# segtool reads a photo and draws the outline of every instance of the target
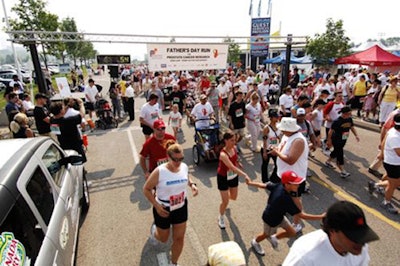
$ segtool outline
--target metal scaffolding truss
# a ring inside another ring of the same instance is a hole
[[[255,43],[259,44],[263,43],[274,44],[285,46],[290,41],[292,45],[299,46],[305,46],[307,40],[307,36],[270,36],[268,40],[259,39],[255,42],[251,42],[251,36],[180,36],[158,35],[142,35],[130,34],[108,33],[96,33],[74,32],[35,31],[7,31],[10,37],[9,37],[8,41],[24,44],[33,42],[38,44],[50,42],[81,42],[104,43],[121,43],[144,44],[178,43],[191,44],[205,43],[210,44],[219,44],[223,43],[225,39],[229,38],[237,44],[247,45]]]

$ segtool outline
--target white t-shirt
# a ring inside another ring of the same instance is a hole
[[[347,94],[347,90],[345,89],[349,86],[348,85],[347,81],[339,81],[338,83],[337,81],[336,88],[338,91],[342,91],[342,93],[344,97],[348,96]]]
[[[89,86],[86,86],[84,92],[87,97],[86,98],[89,102],[94,103],[96,102],[96,95],[98,94],[98,90],[96,86],[96,85],[91,86],[93,87]]]
[[[332,121],[325,121],[325,127],[327,128],[331,128],[332,123],[340,116],[339,111],[343,108],[344,104],[342,103],[334,103],[332,107],[332,108],[328,114],[330,116],[331,120]]]
[[[191,115],[195,116],[196,119],[205,119],[210,118],[210,115],[214,113],[214,112],[213,108],[209,102],[206,102],[204,105],[200,103],[197,103],[192,110]],[[209,126],[210,122],[210,120],[201,120],[196,122],[196,127],[199,128],[204,128]]]
[[[299,132],[297,132],[289,137],[284,135],[282,138],[278,148],[283,154],[288,155],[291,146],[293,141],[300,138],[304,143],[304,150],[296,162],[292,165],[290,165],[278,157],[277,160],[277,173],[280,178],[283,172],[290,170],[296,173],[301,177],[305,179],[306,177],[308,165],[308,156],[309,150],[307,141],[303,134]]]
[[[23,108],[28,111],[29,110],[33,110],[35,108],[34,104],[30,101],[29,101],[23,100],[25,101],[22,101]]]
[[[400,165],[400,158],[393,149],[400,148],[400,132],[394,128],[392,128],[388,131],[387,135],[384,150],[384,162],[391,165]]]
[[[140,112],[140,117],[143,118],[145,122],[152,126],[153,126],[154,121],[161,117],[161,110],[158,103],[151,105],[148,103],[147,103],[143,105]]]
[[[321,229],[304,235],[295,241],[291,248],[282,265],[283,266],[321,266],[319,265],[328,266],[368,266],[370,259],[368,252],[368,244],[365,244],[362,249],[362,253],[358,256],[349,253],[343,256],[336,252],[329,240],[328,235]]]
[[[248,86],[246,82],[241,80],[239,80],[238,83],[240,87],[240,88],[243,92],[244,93],[246,94],[248,91]]]
[[[290,112],[290,109],[293,107],[294,103],[293,97],[292,95],[282,94],[279,98],[279,104],[280,106],[284,106],[284,109],[287,111],[285,112]]]
[[[312,111],[312,116],[316,115],[314,119],[312,120],[311,121],[312,127],[313,125],[314,130],[321,130],[321,127],[323,123],[323,111],[321,110],[316,109]]]
[[[228,97],[229,87],[226,83],[224,85],[220,84],[217,87],[218,92],[219,92],[222,99],[224,99]]]
[[[250,103],[246,105],[246,116],[250,122],[253,122],[258,125],[260,124],[261,115],[261,111],[262,112],[260,103],[257,103],[256,106],[251,105]]]
[[[258,85],[258,91],[261,96],[263,101],[267,101],[267,96],[269,92],[269,86],[270,88],[269,84],[266,84],[262,83]]]
[[[179,120],[183,119],[182,118],[182,116],[179,111],[175,113],[174,111],[171,111],[169,116],[170,118],[172,128],[173,127],[179,127]]]

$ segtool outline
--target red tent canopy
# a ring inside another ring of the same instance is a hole
[[[364,51],[355,53],[345,57],[335,59],[335,64],[355,64],[373,66],[400,66],[400,57],[388,52],[381,48],[377,45],[376,45]]]

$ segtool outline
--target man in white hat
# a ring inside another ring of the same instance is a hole
[[[296,118],[283,117],[277,127],[282,132],[283,136],[279,145],[271,150],[270,154],[277,157],[277,174],[281,179],[282,173],[289,171],[293,171],[297,173],[299,177],[301,177],[305,180],[300,184],[296,196],[292,198],[301,211],[302,209],[302,205],[300,196],[305,192],[308,163],[308,157],[309,149],[307,141],[303,134],[300,132],[301,128],[297,123]],[[300,218],[296,214],[294,217],[294,227],[297,232],[301,231],[302,227],[300,223]]]
[[[214,119],[214,111],[211,105],[207,100],[207,96],[205,94],[201,94],[203,95],[200,95],[200,102],[195,105],[191,112],[191,119],[195,122],[195,126],[198,128],[205,128],[209,127],[211,118],[212,119]]]

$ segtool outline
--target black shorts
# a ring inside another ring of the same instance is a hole
[[[225,191],[229,189],[229,188],[238,187],[239,184],[238,177],[237,175],[234,179],[229,180],[228,181],[226,176],[224,176],[217,174],[217,182],[218,190]]]
[[[223,106],[227,106],[228,102],[228,98],[223,98],[222,100],[222,104]]]
[[[390,178],[396,179],[400,178],[400,165],[393,165],[385,163],[383,163],[383,165],[387,173],[387,176]]]
[[[94,105],[94,103],[90,102],[85,102],[85,104],[84,105],[86,110],[93,111],[95,110]]]
[[[146,125],[142,124],[141,123],[142,129],[142,131],[144,135],[151,135],[153,133],[153,129]]]
[[[179,224],[187,221],[188,217],[188,209],[187,205],[188,205],[187,199],[185,199],[185,203],[183,207],[180,208],[170,212],[168,217],[165,218],[160,216],[159,215],[154,207],[153,208],[153,216],[155,221],[155,225],[160,228],[163,229],[169,229],[171,225],[175,224]],[[166,210],[169,211],[169,207],[165,207]]]

